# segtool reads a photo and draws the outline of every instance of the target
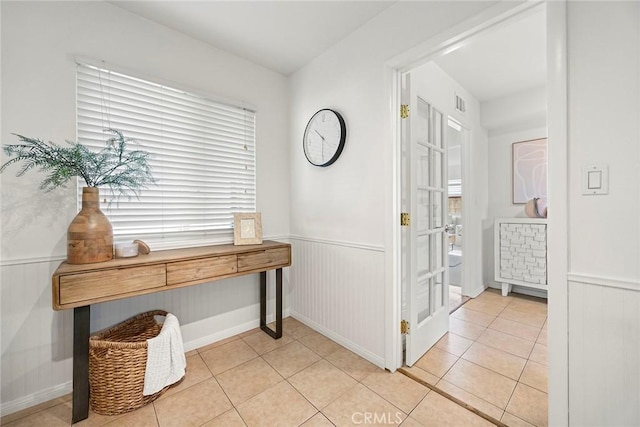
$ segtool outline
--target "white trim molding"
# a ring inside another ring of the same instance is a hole
[[[3,417],[14,413],[64,396],[72,392],[73,388],[72,381],[67,381],[67,382],[50,387],[29,395],[7,402],[2,402],[0,405],[0,415]]]
[[[66,255],[53,255],[49,257],[18,258],[16,259],[4,259],[0,260],[0,267],[20,265],[37,264],[41,263],[56,262],[61,262],[66,260]]]
[[[640,292],[640,280],[630,280],[606,277],[580,273],[568,273],[568,281],[574,283],[595,286],[599,286]]]
[[[365,244],[332,240],[293,235],[291,235],[288,239],[315,243],[326,244],[330,245],[346,247],[359,249],[378,252],[385,252],[385,248],[382,246]]]
[[[513,285],[511,292],[530,296],[544,299],[548,299],[548,291],[544,290],[536,289],[524,286]],[[494,282],[488,284],[488,288],[500,290],[502,289],[502,285],[499,283],[492,283]]]
[[[548,424],[556,426],[570,426],[569,411],[569,301],[567,275],[569,264],[568,209],[569,192],[568,161],[568,66],[567,41],[567,0],[546,1],[547,25],[547,133],[549,143],[548,150],[548,182],[554,183],[549,189],[549,205],[553,206],[553,213],[548,217],[547,242],[548,270],[547,274],[549,306],[548,313],[549,335],[548,339],[549,381],[549,389]]]
[[[203,333],[202,336],[184,343],[183,346],[185,353],[194,350],[198,349],[217,342],[240,334],[247,331],[260,327],[260,320],[258,319],[243,323],[212,334],[204,334],[208,329],[206,323],[208,319],[204,319],[204,322],[199,325],[190,324],[186,326],[193,330]],[[275,321],[275,314],[268,314],[266,318],[267,325]],[[291,316],[288,308],[283,310],[283,318]],[[267,305],[272,305],[276,302],[269,300]]]
[[[291,310],[291,317],[297,320],[339,344],[355,353],[374,364],[383,369],[385,363],[384,358],[377,355],[354,343],[354,342],[339,335],[327,328],[297,312]]]

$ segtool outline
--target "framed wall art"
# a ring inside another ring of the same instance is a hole
[[[538,139],[512,143],[512,204],[524,204],[535,197],[542,198],[547,198],[547,138]]]
[[[234,245],[241,245],[262,244],[262,232],[261,213],[236,213],[234,216]]]

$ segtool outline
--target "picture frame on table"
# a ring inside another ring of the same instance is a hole
[[[262,244],[262,228],[261,213],[234,213],[234,245],[245,245]]]

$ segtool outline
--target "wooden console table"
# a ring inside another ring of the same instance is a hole
[[[100,263],[74,265],[62,262],[52,277],[53,305],[54,310],[74,309],[73,367],[73,407],[72,424],[88,418],[89,402],[89,364],[90,306],[93,304],[190,286],[243,275],[260,273],[260,328],[275,339],[282,337],[282,268],[291,265],[291,245],[266,240],[263,244],[242,246],[224,245],[158,251],[132,258],[122,258]],[[276,330],[271,330],[266,323],[266,271],[276,269]]]

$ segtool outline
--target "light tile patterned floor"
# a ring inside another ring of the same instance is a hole
[[[449,285],[449,309],[450,313],[456,310],[460,306],[470,299],[466,296],[462,296],[461,291],[461,287]]]
[[[121,416],[103,416],[93,413],[79,426],[329,426],[368,425],[375,424],[413,426],[489,426],[493,424],[400,373],[391,374],[379,368],[292,318],[283,320],[284,337],[274,341],[258,328],[187,353],[188,370],[185,379],[154,402],[136,411]],[[533,301],[486,292],[451,315],[451,332],[445,337],[411,369],[432,384],[509,425],[546,425],[546,325],[546,305]],[[71,397],[65,397],[3,418],[3,426],[69,426],[71,417]],[[515,332],[521,339],[503,350]],[[518,321],[518,312],[526,313],[524,325]],[[539,332],[532,341],[535,327]],[[477,317],[482,324],[472,322]]]
[[[498,291],[489,289],[451,314],[449,332],[409,370],[412,374],[500,421],[511,426],[547,426],[548,399],[547,394],[547,307],[546,300],[514,294],[503,298]]]

